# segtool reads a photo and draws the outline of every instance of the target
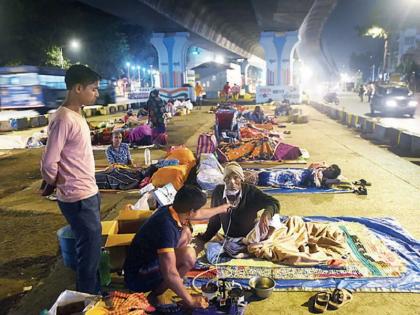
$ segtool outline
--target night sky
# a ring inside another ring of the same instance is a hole
[[[356,29],[357,26],[366,26],[376,22],[384,25],[390,24],[397,29],[406,24],[419,24],[420,20],[420,0],[339,0],[336,7],[325,25],[322,40],[327,53],[335,62],[340,71],[348,71],[349,57],[352,52],[360,53],[369,51],[375,54],[383,55],[383,40],[364,37],[360,37]]]
[[[338,4],[332,13],[329,19],[325,25],[322,39],[326,49],[327,53],[335,62],[340,71],[348,71],[349,58],[352,52],[360,53],[367,51],[378,54],[383,54],[383,40],[364,37],[360,37],[355,27],[369,24],[375,4],[379,1],[373,0],[338,0]]]

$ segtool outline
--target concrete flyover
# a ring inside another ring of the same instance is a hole
[[[297,49],[300,57],[305,60],[305,62],[310,64],[313,69],[316,73],[321,73],[325,75],[336,76],[338,75],[334,65],[330,62],[323,48],[321,41],[321,37],[324,25],[336,5],[337,0],[316,0],[304,20],[299,30],[299,35],[300,41]]]
[[[312,33],[305,37],[305,33],[314,32],[320,35],[324,24],[316,21],[326,21],[337,0],[304,0],[300,1],[286,0],[267,0],[263,1],[255,0],[199,0],[191,1],[169,0],[79,0],[79,1],[121,18],[130,23],[140,25],[151,31],[152,35],[151,42],[158,52],[162,87],[169,87],[186,82],[184,74],[186,70],[186,54],[192,45],[201,45],[213,50],[220,50],[224,52],[228,59],[237,58],[242,58],[246,61],[257,60],[256,64],[264,63],[263,76],[263,85],[287,85],[292,83],[293,57],[298,39],[298,31],[302,38],[307,39],[312,37]],[[306,47],[320,46],[320,39],[317,35],[313,40],[309,41],[301,47],[303,51]],[[301,28],[303,21],[305,28]]]

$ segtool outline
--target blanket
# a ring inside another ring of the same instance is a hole
[[[338,287],[343,287],[357,291],[404,292],[420,292],[420,242],[414,239],[392,218],[331,217],[330,217],[304,217],[304,222],[330,222],[339,227],[345,235],[349,255],[346,265],[341,267],[323,265],[306,267],[294,267],[275,263],[259,259],[234,259],[217,267],[217,275],[237,280],[245,286],[251,277],[256,274],[269,276],[276,279],[276,290],[294,291],[327,289]],[[200,285],[202,281],[198,278],[195,285]],[[208,277],[215,277],[210,271]]]
[[[247,249],[250,254],[258,258],[262,258],[270,261],[295,266],[310,266],[323,264],[330,265],[340,265],[345,264],[345,258],[347,255],[346,240],[344,232],[337,226],[331,223],[311,222],[304,222],[301,217],[294,216],[289,218],[269,236],[261,233],[258,225],[244,238],[243,242],[248,245]]]

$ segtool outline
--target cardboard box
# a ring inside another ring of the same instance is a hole
[[[105,246],[108,236],[113,234],[117,234],[118,232],[118,222],[116,221],[101,221],[102,229],[102,246]]]
[[[118,234],[136,233],[143,224],[153,213],[153,211],[147,210],[135,210],[125,209],[121,210],[117,218],[118,224]]]
[[[111,271],[117,271],[122,270],[123,266],[127,253],[128,248],[132,241],[135,235],[134,232],[130,234],[114,234],[108,235],[107,242],[106,240],[105,248],[107,248],[109,252],[110,263],[110,267]]]

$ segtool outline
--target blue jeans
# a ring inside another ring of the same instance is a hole
[[[101,231],[102,231],[100,219],[100,196],[99,193],[89,198],[71,203],[58,201],[59,208],[72,228],[76,241],[77,266],[76,273],[76,290],[81,292],[93,294],[98,294],[100,291],[99,270],[99,266],[101,254]]]

